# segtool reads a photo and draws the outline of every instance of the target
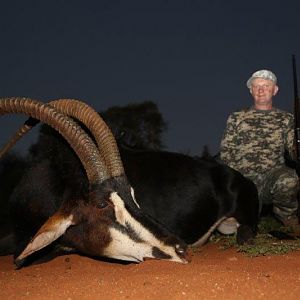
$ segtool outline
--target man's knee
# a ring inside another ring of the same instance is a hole
[[[299,179],[296,173],[293,169],[287,169],[281,172],[276,180],[272,190],[271,193],[275,195],[279,195],[291,197],[292,196],[296,196],[299,190]]]

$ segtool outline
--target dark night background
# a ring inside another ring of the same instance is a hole
[[[293,106],[293,89],[291,55],[295,54],[300,63],[300,1],[233,1],[227,0],[175,1],[129,1],[80,1],[76,0],[62,1],[16,1],[0,1],[0,30],[1,34],[0,61],[0,97],[20,96],[29,97],[46,101],[57,98],[76,98],[86,101],[99,111],[115,105],[123,105],[151,100],[157,103],[169,128],[164,137],[164,142],[169,150],[199,154],[206,143],[213,153],[217,152],[227,117],[231,111],[251,105],[251,98],[245,83],[254,71],[264,68],[270,69],[278,76],[280,91],[274,102],[280,108],[291,111]],[[2,116],[0,120],[0,146],[5,142],[26,117]],[[33,141],[37,134],[33,131],[16,148],[22,151]]]

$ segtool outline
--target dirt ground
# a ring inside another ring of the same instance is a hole
[[[74,255],[62,256],[44,264],[31,266],[15,271],[11,256],[0,257],[0,299],[128,299],[300,299],[300,250],[285,255],[265,256],[251,258],[242,253],[238,253],[234,248],[223,250],[217,245],[212,243],[206,245],[199,250],[192,252],[192,262],[186,265],[165,261],[151,260],[138,264],[121,264],[95,260],[90,258]]]

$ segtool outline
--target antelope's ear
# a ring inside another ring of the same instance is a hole
[[[57,212],[44,223],[30,242],[19,256],[15,259],[15,263],[17,266],[22,264],[22,262],[26,257],[50,244],[58,238],[64,234],[68,227],[75,224],[73,221],[73,215],[64,215],[60,213],[62,212]]]

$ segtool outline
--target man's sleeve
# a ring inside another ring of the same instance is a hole
[[[290,117],[288,121],[286,137],[285,143],[285,147],[289,154],[293,159],[296,159],[296,147],[295,143],[294,126],[294,119],[292,115],[290,115]]]
[[[220,152],[220,157],[222,161],[228,165],[233,161],[234,161],[234,154],[236,146],[234,140],[235,140],[235,136],[236,130],[235,131],[236,125],[236,119],[232,113],[228,118],[225,130],[224,131],[223,136],[221,141]]]

